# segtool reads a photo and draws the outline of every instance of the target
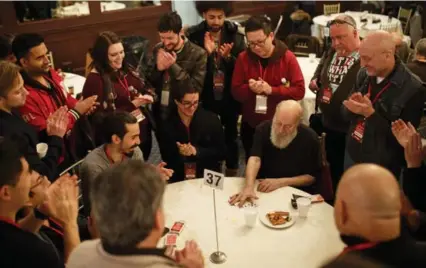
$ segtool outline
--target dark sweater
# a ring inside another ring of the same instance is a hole
[[[245,48],[244,35],[238,32],[238,26],[235,24],[226,20],[221,32],[220,44],[229,43],[229,44],[233,43],[233,47],[231,51],[231,57],[227,59],[220,58],[219,63],[219,69],[225,73],[225,79],[223,97],[222,101],[216,101],[214,97],[213,86],[213,77],[215,70],[215,58],[217,53],[210,54],[207,59],[206,73],[203,90],[200,98],[204,108],[219,114],[223,111],[224,112],[234,113],[239,112],[240,106],[238,102],[234,100],[231,94],[231,84],[235,61],[241,51],[242,52]],[[204,49],[204,40],[205,34],[208,30],[207,23],[204,21],[199,24],[191,27],[187,30],[186,34],[189,40]]]
[[[188,129],[182,122],[176,110],[171,113],[164,124],[164,131],[162,131],[162,141],[165,147],[160,147],[163,160],[167,163],[167,167],[175,171],[169,182],[181,181],[185,178],[184,171],[184,163],[196,163],[196,178],[203,177],[203,173],[204,169],[216,170],[220,172],[220,161],[225,160],[226,150],[223,129],[219,119],[217,115],[211,112],[205,110],[200,107],[195,113]],[[196,156],[185,157],[180,154],[176,142],[185,143],[190,143],[196,148],[197,154]]]
[[[23,230],[12,224],[4,221],[0,221],[0,245],[1,267],[27,268],[28,267],[50,267],[48,268],[64,267],[63,262],[58,257],[52,245],[45,242],[34,234]]]
[[[310,175],[317,179],[320,175],[321,169],[319,155],[320,157],[320,151],[319,140],[315,132],[307,126],[299,125],[297,135],[291,143],[285,149],[279,149],[272,144],[270,137],[272,126],[272,121],[265,121],[256,128],[253,144],[251,151],[251,156],[258,156],[261,160],[261,166],[257,178],[274,178],[293,177],[303,175]]]
[[[369,248],[353,251],[366,258],[378,261],[381,263],[389,265],[396,268],[407,268],[405,267],[415,268],[426,267],[426,254],[424,254],[426,247],[417,245],[414,239],[413,239],[407,234],[401,234],[398,238],[388,241],[379,243]],[[355,237],[343,236],[342,237],[343,242],[349,246],[353,246],[369,242],[367,240]]]
[[[48,150],[45,157],[41,160],[39,157],[36,150],[36,146],[39,142],[38,136],[34,128],[28,124],[17,114],[10,114],[4,111],[0,110],[0,136],[8,137],[17,142],[25,155],[27,161],[32,169],[37,171],[37,172],[46,176],[52,181],[57,178],[58,172],[58,164],[63,148],[63,139],[57,136],[47,136]]]
[[[324,126],[332,130],[346,133],[349,127],[349,122],[345,120],[341,112],[341,108],[342,102],[348,98],[349,93],[355,82],[360,66],[360,62],[358,59],[351,67],[332,96],[329,104],[320,101],[324,93],[324,89],[331,87],[329,84],[328,70],[330,67],[335,51],[334,49],[329,49],[323,56],[319,65],[318,66],[312,79],[317,79],[317,83],[319,87],[316,100],[317,104],[321,108],[322,114],[322,118]]]

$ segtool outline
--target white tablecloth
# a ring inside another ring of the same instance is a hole
[[[72,86],[74,87],[74,92],[73,96],[75,97],[78,95],[77,94],[81,93],[84,86],[84,84],[86,80],[86,78],[82,76],[77,74],[64,72],[63,74],[65,75],[64,82],[65,86],[68,88]],[[67,90],[69,93],[68,89]]]
[[[308,57],[297,57],[298,62],[303,74],[305,83],[305,94],[304,98],[301,102],[302,107],[304,112],[302,122],[309,125],[309,116],[315,112],[315,100],[316,96],[309,88],[309,83],[314,74],[315,71],[320,60],[319,58],[315,59],[312,63]]]
[[[271,210],[278,210],[290,211],[296,218],[296,223],[287,229],[271,229],[263,225],[259,220],[254,228],[245,227],[243,209],[228,205],[228,200],[231,195],[236,193],[242,188],[244,181],[240,178],[225,178],[223,191],[216,191],[216,199],[220,249],[228,256],[227,261],[219,266],[211,263],[209,259],[210,254],[216,251],[216,246],[212,189],[203,184],[203,180],[191,180],[167,185],[164,200],[164,208],[166,219],[166,226],[171,227],[175,221],[184,220],[186,225],[177,242],[177,248],[180,249],[184,247],[185,240],[193,239],[198,242],[205,258],[206,267],[242,267],[246,268],[271,267],[282,267],[309,268],[318,267],[325,261],[339,254],[344,247],[334,223],[333,208],[325,203],[312,205],[307,220],[297,219],[297,213],[291,208],[290,199],[292,194],[309,195],[291,187],[282,188],[270,193],[259,193],[257,202],[260,216],[266,216],[262,213]],[[158,245],[163,246],[163,238]]]
[[[323,28],[326,27],[328,21],[332,20],[338,16],[338,15],[345,14],[352,16],[356,20],[357,27],[360,32],[360,37],[363,38],[371,31],[380,30],[380,26],[383,22],[383,24],[390,24],[395,25],[398,30],[398,32],[402,33],[401,23],[397,18],[393,18],[389,21],[388,16],[377,14],[370,14],[366,15],[367,19],[367,22],[361,22],[361,17],[365,14],[362,12],[346,11],[348,12],[337,14],[333,14],[328,16],[324,15],[317,16],[313,18],[314,24],[318,26],[318,31],[313,31],[317,33],[313,35],[316,36],[322,40],[323,36]],[[409,46],[411,42],[411,38],[405,35],[403,39]],[[382,21],[379,23],[372,23],[373,16]]]
[[[78,2],[74,4],[69,6],[63,7],[57,9],[57,15],[58,17],[79,16],[88,15],[90,14],[88,2],[86,1],[84,2]],[[119,3],[112,1],[114,2],[101,2],[101,10],[102,12],[106,11],[110,11],[124,9],[126,8],[125,4],[121,3]]]

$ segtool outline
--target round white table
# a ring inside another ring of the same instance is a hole
[[[319,63],[320,58],[316,58],[313,62],[307,57],[296,57],[303,74],[305,83],[305,95],[301,103],[303,110],[303,117],[302,122],[309,125],[309,116],[315,112],[315,100],[316,96],[309,88],[309,83],[312,78]]]
[[[86,79],[85,77],[77,74],[64,72],[63,74],[65,75],[64,79],[64,83],[67,88],[67,93],[68,91],[69,93],[68,88],[72,86],[74,87],[74,92],[73,97],[76,97],[79,93],[83,93],[82,92]]]
[[[334,14],[328,16],[324,15],[317,16],[313,18],[314,24],[318,26],[317,33],[312,35],[319,37],[321,41],[324,35],[323,32],[323,28],[326,27],[328,21],[335,19],[339,15],[346,14],[352,16],[356,22],[358,30],[360,31],[360,37],[363,38],[371,31],[380,30],[382,25],[380,24],[391,25],[397,28],[398,32],[402,33],[401,23],[398,19],[394,18],[389,19],[388,16],[383,15],[379,14],[369,14],[365,15],[365,13],[361,12],[348,11],[344,13]],[[409,36],[404,35],[403,39],[410,47],[411,39]],[[381,20],[379,23],[372,23],[373,17]],[[367,18],[367,22],[361,22],[361,17],[363,16]]]
[[[245,226],[243,209],[227,204],[230,196],[240,191],[245,181],[241,178],[225,178],[223,191],[216,190],[216,200],[220,251],[224,252],[227,256],[227,261],[219,265],[211,263],[209,259],[210,254],[216,251],[216,245],[212,189],[204,184],[204,180],[200,179],[185,181],[168,185],[164,197],[164,208],[166,220],[166,226],[171,227],[175,221],[183,220],[186,224],[177,241],[177,249],[182,249],[186,240],[194,239],[203,251],[206,267],[242,267],[246,268],[271,267],[281,267],[312,268],[321,266],[325,261],[338,255],[344,247],[334,223],[333,208],[325,203],[313,204],[306,219],[297,218],[297,213],[291,208],[290,201],[292,193],[309,196],[308,194],[291,187],[282,188],[270,193],[257,193],[258,197],[257,203],[260,217],[265,217],[264,212],[271,210],[280,210],[289,211],[296,219],[296,224],[286,229],[272,229],[265,226],[258,219],[255,227],[251,228]],[[161,239],[158,246],[162,248],[165,239]]]

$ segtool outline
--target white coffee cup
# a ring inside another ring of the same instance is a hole
[[[38,155],[40,159],[45,157],[47,153],[48,149],[48,144],[44,143],[38,143],[36,146],[36,148]]]
[[[312,62],[314,62],[316,58],[316,54],[314,53],[309,53],[309,58],[310,62],[314,63]]]
[[[311,201],[310,198],[304,197],[300,197],[296,199],[297,207],[298,207],[299,217],[306,218],[309,211],[311,205]]]
[[[245,222],[246,226],[250,227],[254,227],[256,223],[258,212],[257,208],[252,206],[250,206],[244,208],[244,212]]]

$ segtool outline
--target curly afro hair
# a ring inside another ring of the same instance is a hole
[[[203,13],[208,11],[210,9],[214,9],[223,10],[225,14],[225,16],[229,16],[233,11],[233,2],[231,1],[195,1],[195,7],[200,16],[203,16]]]

